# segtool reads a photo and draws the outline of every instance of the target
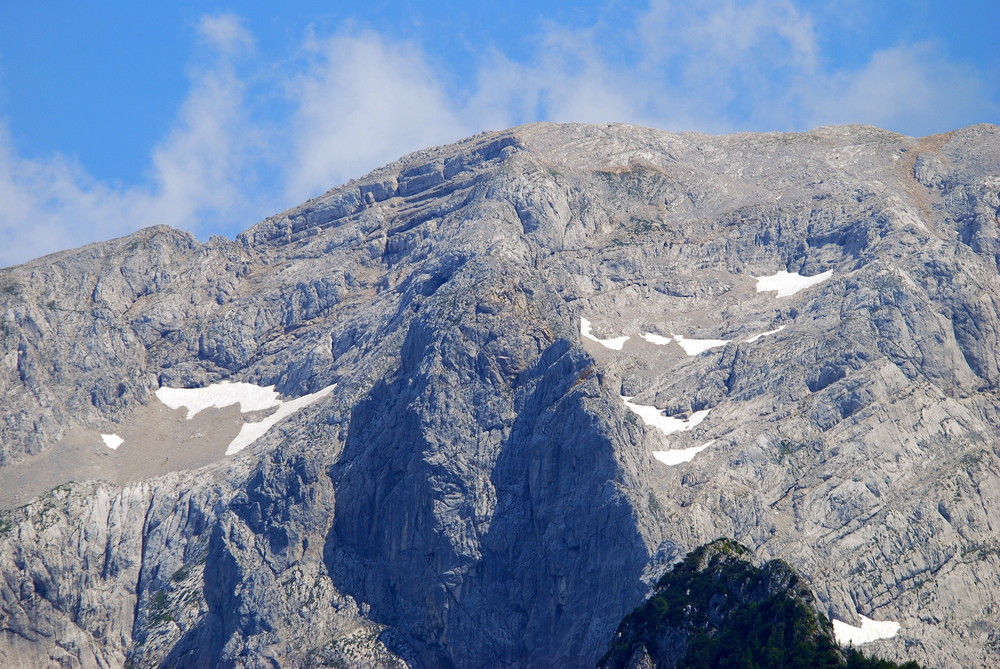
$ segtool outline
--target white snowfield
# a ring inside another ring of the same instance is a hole
[[[673,466],[683,463],[689,462],[699,453],[714,444],[716,440],[713,439],[699,446],[689,448],[664,451],[653,451],[652,454],[656,459],[666,465]]]
[[[666,416],[661,410],[654,406],[642,405],[631,403],[631,397],[620,396],[627,407],[641,418],[645,424],[657,428],[665,435],[692,429],[702,422],[707,416],[711,409],[706,409],[694,412],[689,418],[685,419]]]
[[[800,291],[823,282],[832,276],[832,270],[808,277],[782,270],[770,276],[756,278],[756,292],[767,292],[776,291],[778,298],[790,296]]]
[[[858,645],[877,640],[891,638],[895,636],[901,626],[898,622],[888,621],[878,622],[861,615],[861,627],[856,627],[833,618],[833,624],[836,641],[842,645]]]
[[[581,335],[586,338],[596,342],[610,349],[622,351],[624,344],[630,337],[628,336],[622,336],[610,339],[600,339],[592,334],[591,323],[587,318],[580,317],[580,327]]]
[[[689,339],[677,334],[673,334],[674,338],[688,356],[695,356],[712,348],[723,346],[729,343],[729,340],[713,339]]]
[[[775,334],[785,329],[786,325],[782,325],[777,328],[773,330],[761,333],[753,336],[745,340],[743,340],[747,343],[752,343],[763,337]]]
[[[665,337],[652,333],[640,333],[640,337],[652,344],[657,345],[664,345],[668,344],[672,341],[672,337]]]
[[[115,450],[124,442],[123,438],[116,434],[101,434],[101,437],[105,445],[110,449]]]
[[[242,413],[264,410],[278,406],[282,403],[273,387],[262,387],[248,383],[223,381],[207,387],[192,389],[161,387],[155,393],[162,403],[173,409],[188,408],[187,418],[191,419],[200,412],[209,408],[222,408],[239,403]]]
[[[237,404],[243,414],[277,407],[277,411],[257,422],[247,422],[243,424],[239,433],[227,448],[226,455],[235,454],[253,443],[280,421],[332,392],[336,384],[330,385],[314,393],[286,401],[280,400],[274,386],[264,387],[246,383],[224,381],[204,388],[188,389],[162,387],[154,393],[164,404],[173,409],[186,408],[188,420],[207,408],[221,408]]]

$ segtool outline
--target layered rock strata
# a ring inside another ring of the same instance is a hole
[[[206,243],[162,226],[0,271],[0,491],[0,665],[81,667],[216,666],[594,666],[622,617],[642,601],[657,578],[688,550],[724,534],[795,567],[812,586],[823,614],[858,627],[865,618],[899,622],[897,635],[870,643],[879,655],[945,667],[994,666],[999,660],[1000,549],[995,518],[1000,499],[998,384],[1000,380],[1000,130],[987,124],[918,140],[863,126],[821,128],[804,134],[676,135],[635,126],[539,125],[482,135],[412,155],[252,227],[233,241],[215,237]],[[274,407],[213,406],[194,416],[160,402],[161,388],[208,388],[225,381],[275,389]],[[244,428],[296,406],[234,455],[225,452]]]

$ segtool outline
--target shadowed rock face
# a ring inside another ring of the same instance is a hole
[[[859,126],[818,129],[807,134],[678,135],[628,126],[531,125],[415,154],[253,227],[233,241],[156,228],[0,271],[0,489],[7,491],[0,529],[0,664],[84,666],[594,666],[620,621],[671,563],[692,548],[723,534],[792,565],[809,581],[825,614],[857,626],[859,616],[901,623],[897,636],[871,644],[879,654],[946,668],[996,664],[999,554],[993,510],[1000,504],[998,453],[1000,130],[987,124],[919,140]],[[192,418],[165,409],[153,393],[160,387],[206,387],[223,379],[274,387],[287,399],[337,388],[278,424],[239,455],[222,455],[243,421],[262,419],[229,407]],[[668,435],[633,409],[652,406],[679,420]],[[652,455],[705,446],[688,460]],[[811,286],[792,293],[790,275],[815,278]],[[124,437],[117,451],[104,450],[101,434]]]

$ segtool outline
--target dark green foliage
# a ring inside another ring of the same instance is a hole
[[[162,591],[156,591],[151,598],[150,603],[150,621],[154,624],[173,621],[174,617],[166,610],[168,606],[168,599],[166,593]]]
[[[738,608],[724,620],[717,633],[713,635],[707,633],[692,635],[684,666],[701,669],[720,666],[743,667],[842,667],[842,657],[831,638],[820,633],[816,614],[801,602],[782,594],[775,594],[759,604],[751,602]]]
[[[841,649],[835,642],[831,623],[815,609],[812,592],[789,565],[777,559],[757,568],[750,562],[751,552],[733,540],[719,539],[690,553],[676,566],[661,578],[653,595],[622,621],[609,650],[601,662],[601,667],[623,667],[637,648],[644,646],[657,666],[674,666],[692,669],[726,668],[741,669],[847,668],[852,669],[920,669],[914,662],[902,666],[883,660],[869,659],[852,649]]]
[[[783,439],[779,443],[778,454],[778,461],[783,462],[785,458],[795,453],[795,452],[806,448],[806,444],[800,442],[798,443]]]
[[[847,669],[921,669],[920,665],[914,661],[906,662],[902,664],[895,663],[884,659],[866,657],[856,650],[852,648],[844,651],[847,658]]]

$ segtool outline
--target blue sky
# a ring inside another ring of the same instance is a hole
[[[932,134],[975,123],[1000,121],[1000,57],[995,35],[1000,6],[995,0],[964,3],[776,0],[547,2],[522,0],[463,2],[256,2],[88,3],[55,1],[0,5],[0,266],[161,223],[191,231],[203,240],[214,233],[232,236],[260,220],[411,151],[480,132],[533,121],[624,121],[675,131],[805,130],[829,123],[869,123],[909,135]]]

